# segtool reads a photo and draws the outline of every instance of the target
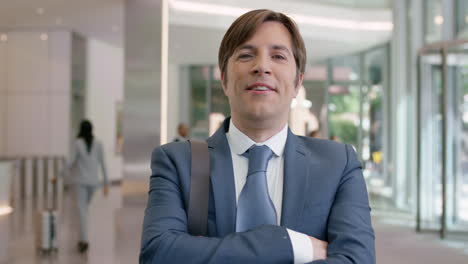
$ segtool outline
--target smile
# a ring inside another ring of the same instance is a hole
[[[262,92],[276,91],[276,89],[266,84],[260,83],[256,83],[247,87],[248,92],[249,91]]]
[[[261,91],[266,91],[271,90],[267,87],[263,86],[257,86],[259,87],[255,87],[250,90]]]

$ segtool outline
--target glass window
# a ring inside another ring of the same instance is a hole
[[[230,116],[230,108],[229,104],[228,99],[225,95],[220,78],[220,72],[219,67],[215,66],[211,66],[212,74],[213,79],[211,83],[211,106],[209,118],[209,135],[211,136],[219,127],[222,123],[226,117]]]
[[[426,43],[430,43],[440,41],[442,40],[442,27],[444,20],[442,13],[442,0],[428,0],[424,2],[424,25],[425,31],[424,38]]]
[[[344,56],[331,59],[332,79],[328,89],[329,101],[328,99],[329,123],[329,133],[330,139],[353,145],[358,151],[359,145],[359,139],[358,135],[361,120],[360,117],[360,87],[359,82],[361,78],[360,59],[359,55]]]
[[[353,145],[357,150],[358,144],[358,131],[360,123],[360,118],[359,114],[360,108],[360,87],[357,85],[335,85],[330,86],[328,90],[329,92],[329,102],[328,106],[329,114],[330,139],[344,143]]]
[[[465,0],[457,0],[456,3],[456,26],[458,34],[463,32],[468,33],[468,2]]]
[[[384,93],[385,89],[388,65],[387,62],[387,51],[386,47],[381,47],[365,53],[363,58],[364,62],[364,72],[363,70],[364,80],[362,90],[362,151],[361,156],[364,167],[364,172],[368,186],[370,192],[374,194],[374,205],[386,206],[382,203],[392,197],[391,181],[383,171],[384,158],[384,105]]]
[[[360,80],[360,65],[359,56],[344,56],[342,57],[336,57],[331,60],[332,66],[332,82],[354,82]]]
[[[198,138],[200,139],[208,137],[208,132],[209,126],[207,116],[208,116],[209,106],[207,102],[207,96],[209,80],[209,74],[208,74],[210,67],[208,66],[190,66],[190,74],[191,96],[192,94],[191,103],[191,138]]]
[[[309,115],[316,123],[316,127],[310,122],[306,123],[305,131],[307,135],[322,138],[328,138],[327,127],[326,99],[327,95],[327,64],[320,63],[309,67],[308,66],[304,75],[303,85],[305,93],[305,98],[310,104],[308,109],[310,113]]]
[[[421,162],[420,167],[421,182],[420,186],[421,194],[421,227],[431,229],[440,227],[442,200],[441,182],[442,174],[442,161],[441,157],[442,151],[442,100],[442,76],[441,57],[437,54],[432,55],[427,55],[421,59],[421,90],[420,97],[421,105],[419,118],[421,123],[420,138],[421,136],[420,157]]]
[[[206,65],[202,66],[196,65],[192,65],[190,68],[190,80],[192,93],[191,104],[191,138],[204,139],[212,135],[219,127],[226,117],[230,116],[230,110],[228,100],[224,93],[221,82],[219,68],[213,65]]]
[[[455,204],[454,216],[455,222],[463,226],[468,230],[468,64],[466,64],[461,66],[458,72],[458,77],[460,80],[460,87],[457,87],[462,95],[459,104],[460,117],[458,121],[459,134],[457,138],[459,140],[458,145],[459,149],[457,153],[458,155],[458,172],[456,177]]]

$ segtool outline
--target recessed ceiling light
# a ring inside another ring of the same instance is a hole
[[[1,34],[0,37],[0,41],[5,42],[9,39],[8,38],[7,34]]]
[[[40,7],[41,8],[37,8],[36,10],[36,13],[39,15],[43,15],[45,13],[45,9]]]
[[[40,39],[44,41],[48,40],[48,35],[45,33],[44,33],[40,35]]]

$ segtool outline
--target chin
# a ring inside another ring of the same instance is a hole
[[[250,111],[246,114],[250,117],[248,118],[255,121],[263,121],[277,117],[279,116],[270,111],[268,111],[264,109],[256,109],[252,111]]]

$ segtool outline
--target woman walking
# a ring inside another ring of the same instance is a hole
[[[83,120],[80,125],[80,129],[76,140],[75,141],[71,157],[65,169],[64,173],[69,172],[74,169],[75,174],[68,178],[75,188],[76,195],[79,212],[80,232],[80,239],[78,243],[78,249],[81,253],[86,252],[89,246],[87,227],[88,209],[94,193],[101,185],[99,178],[99,169],[102,169],[103,177],[103,192],[104,196],[108,196],[108,180],[105,163],[103,145],[93,137],[93,127],[91,122],[87,120]]]

